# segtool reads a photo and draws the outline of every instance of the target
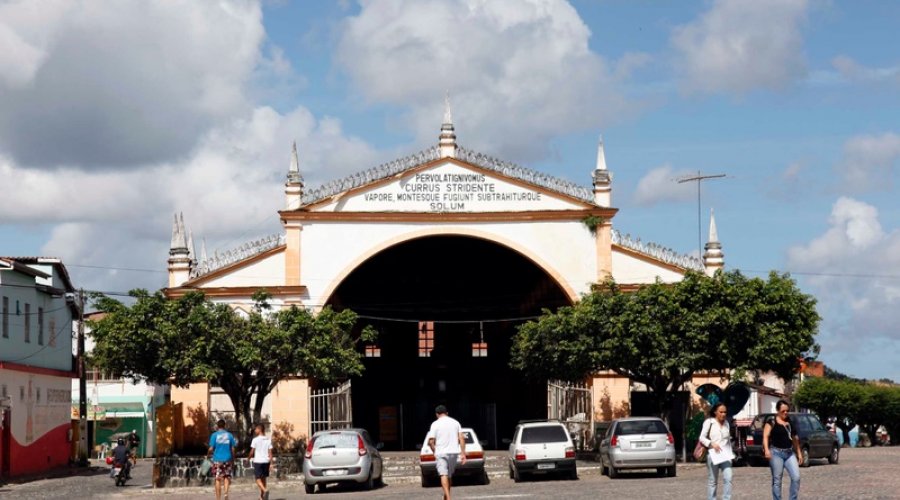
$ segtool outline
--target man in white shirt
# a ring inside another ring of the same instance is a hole
[[[457,459],[462,464],[466,464],[465,447],[465,437],[461,430],[459,422],[448,416],[448,409],[443,405],[438,405],[435,410],[437,419],[432,424],[429,433],[428,444],[435,456],[436,468],[441,480],[444,500],[451,500],[451,478],[455,470]]]
[[[255,429],[256,436],[251,443],[251,449],[252,461],[256,482],[260,490],[260,500],[268,500],[267,479],[269,473],[270,463],[273,457],[272,446],[271,440],[265,434],[265,427],[261,424],[256,424]]]

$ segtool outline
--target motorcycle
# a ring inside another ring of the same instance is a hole
[[[126,481],[128,478],[128,471],[127,464],[117,463],[114,462],[113,457],[106,457],[107,464],[111,466],[110,476],[114,479],[115,484],[117,487],[124,486]]]

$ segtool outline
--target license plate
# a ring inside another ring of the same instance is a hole
[[[346,475],[347,471],[344,469],[334,469],[330,470],[325,470],[324,473],[325,476],[329,476]]]
[[[555,463],[541,463],[537,464],[537,469],[543,470],[550,469],[554,469],[555,467]]]
[[[652,447],[653,443],[651,442],[636,442],[634,443],[633,444],[633,448],[648,448]]]

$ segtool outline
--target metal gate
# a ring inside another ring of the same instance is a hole
[[[585,383],[573,383],[556,380],[549,380],[548,385],[548,397],[547,401],[548,419],[557,420],[565,424],[572,435],[577,449],[581,450],[591,446],[593,430],[593,389]]]
[[[352,427],[351,386],[352,381],[348,380],[336,387],[321,389],[311,390],[309,395],[310,421],[310,437],[316,432],[322,430],[339,429]]]

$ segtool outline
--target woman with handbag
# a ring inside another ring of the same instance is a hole
[[[727,418],[726,404],[720,402],[712,406],[709,418],[705,420],[699,438],[700,444],[708,450],[706,459],[708,472],[707,493],[708,500],[717,500],[717,490],[718,478],[720,471],[723,478],[723,500],[730,500],[732,492],[732,480],[733,476],[732,463],[731,459],[721,460],[722,456],[732,456],[730,428]]]

